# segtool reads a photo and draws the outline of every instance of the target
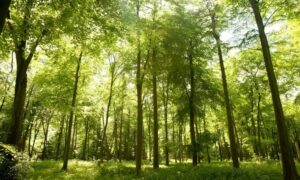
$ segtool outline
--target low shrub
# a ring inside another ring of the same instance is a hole
[[[33,170],[30,165],[28,161],[28,157],[24,154],[19,152],[13,147],[8,145],[2,144],[0,144],[0,176],[1,180],[19,180],[26,179],[27,176],[29,172]]]

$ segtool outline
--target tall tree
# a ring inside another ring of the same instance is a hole
[[[153,131],[154,144],[153,157],[153,167],[155,168],[159,168],[159,154],[158,135],[158,128],[159,130],[158,123],[158,113],[157,94],[157,82],[156,61],[157,51],[156,47],[153,47],[152,58],[152,82],[153,100],[153,124],[154,122]]]
[[[142,161],[143,141],[143,114],[142,95],[142,84],[143,86],[142,80],[141,63],[142,65],[141,52],[140,32],[139,26],[140,22],[140,2],[141,1],[137,0],[136,8],[137,22],[137,66],[136,79],[137,99],[137,132],[136,137],[137,135],[136,154],[136,173],[139,174],[141,170]]]
[[[190,134],[192,149],[192,157],[193,165],[196,166],[197,164],[197,151],[195,135],[195,101],[194,103],[195,97],[195,80],[194,61],[193,63],[194,59],[193,55],[194,47],[193,41],[191,38],[189,43],[188,58],[189,63],[190,79],[190,89],[189,100],[189,104],[190,128]]]
[[[77,64],[75,76],[73,92],[71,108],[69,118],[67,135],[66,140],[65,151],[64,156],[64,160],[62,168],[63,171],[67,171],[68,167],[68,162],[70,151],[70,149],[72,129],[73,120],[76,107],[76,101],[78,85],[80,68],[82,57],[82,53],[81,51],[78,61],[77,59]]]
[[[251,5],[256,22],[259,34],[261,45],[263,55],[271,92],[276,121],[279,138],[280,150],[281,150],[282,158],[281,158],[285,180],[293,180],[300,179],[296,169],[291,150],[291,145],[289,141],[287,128],[286,125],[282,106],[276,77],[274,72],[271,55],[268,40],[265,31],[265,27],[260,11],[259,5],[259,1],[255,0],[249,0],[250,5]]]
[[[231,107],[232,108],[229,96],[228,88],[225,70],[222,53],[220,36],[216,29],[216,14],[214,10],[213,10],[209,13],[211,14],[212,28],[213,35],[216,41],[217,48],[218,52],[220,66],[221,72],[222,80],[224,95],[225,104],[226,108],[227,120],[228,129],[230,144],[231,152],[231,156],[233,163],[233,167],[235,168],[239,168],[239,163],[238,158],[237,147],[234,129],[234,120],[232,111]]]
[[[19,146],[20,144],[24,114],[24,108],[26,96],[27,80],[27,71],[30,63],[35,53],[37,47],[41,41],[44,36],[45,36],[47,31],[45,29],[37,36],[35,41],[29,49],[29,54],[26,56],[25,54],[28,49],[28,39],[30,27],[29,21],[31,20],[32,9],[34,5],[34,0],[28,0],[25,2],[24,15],[22,19],[22,23],[19,28],[21,29],[22,33],[20,37],[16,37],[15,33],[16,27],[9,23],[9,27],[12,33],[15,50],[17,65],[16,77],[15,86],[15,93],[13,105],[12,117],[11,128],[7,138],[7,143],[10,144]]]

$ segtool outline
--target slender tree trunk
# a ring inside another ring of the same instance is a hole
[[[106,134],[108,123],[109,118],[110,114],[110,109],[112,100],[113,90],[114,76],[113,78],[114,73],[114,71],[112,74],[110,86],[110,90],[108,102],[106,110],[106,115],[105,122],[103,130],[102,141],[104,145],[107,145]],[[108,147],[105,148],[108,149]]]
[[[291,150],[291,145],[289,141],[287,128],[285,122],[284,115],[277,83],[276,77],[274,71],[267,37],[265,33],[264,24],[260,13],[259,4],[257,0],[249,0],[254,14],[258,29],[261,43],[262,51],[269,82],[271,92],[272,96],[273,104],[277,126],[278,131],[280,148],[282,156],[281,161],[282,159],[283,172],[285,180],[293,180],[300,179],[296,169]]]
[[[240,143],[240,139],[238,133],[237,128],[234,121],[233,120],[234,134],[235,132],[236,142],[237,150],[239,159],[241,160],[239,161],[243,161],[243,158],[242,147]]]
[[[89,127],[89,123],[88,119],[85,119],[84,123],[85,127],[85,134],[83,148],[82,159],[84,160],[88,159],[86,157],[87,146],[88,138]]]
[[[189,143],[187,140],[186,124],[186,120],[184,119],[183,123],[183,127],[182,132],[183,140],[182,145],[185,145]],[[186,155],[185,157],[187,150],[186,152],[186,148],[183,148],[183,149],[182,153],[184,151],[185,152],[182,157],[183,157],[183,161],[187,161],[188,157]]]
[[[300,144],[299,140],[297,141],[294,142],[294,143],[297,155],[297,159],[299,163],[300,161]]]
[[[20,147],[21,148],[20,151],[24,151],[25,149],[26,142],[28,134],[29,134],[30,126],[32,122],[33,118],[31,115],[28,120],[28,124],[26,126],[25,131],[22,137]]]
[[[219,129],[217,130],[218,134],[218,142],[217,140],[219,153],[220,160],[222,163],[223,159],[222,151],[221,140],[221,133]]]
[[[190,113],[189,111],[190,119],[190,134],[192,150],[192,158],[193,166],[196,166],[197,164],[197,150],[195,137],[194,122],[195,116],[194,118],[195,108],[194,100],[195,96],[195,78],[193,60],[193,47],[192,40],[190,40],[190,48],[188,58],[189,62],[190,74],[190,90],[189,103],[189,107]]]
[[[200,143],[201,133],[200,124],[199,126],[200,121],[196,119],[195,126],[196,137],[196,141],[199,145]],[[201,156],[199,151],[197,154],[197,162],[200,163],[201,161]]]
[[[182,123],[183,122],[179,122],[179,127],[178,132],[179,130],[178,135],[179,149],[179,162],[182,163],[183,159],[183,151],[182,136],[182,130],[183,132],[182,128],[183,130]]]
[[[204,106],[204,113],[203,122],[203,126],[204,132],[207,132],[206,125],[206,111],[205,113],[206,108]],[[211,157],[210,156],[208,142],[206,145],[206,151],[208,163],[212,162],[211,161]]]
[[[137,29],[137,69],[136,78],[137,98],[137,131],[136,135],[137,141],[135,157],[136,155],[136,172],[139,176],[141,169],[142,161],[143,141],[143,119],[142,90],[142,84],[141,63],[141,54],[140,35],[140,31],[141,30]],[[137,23],[139,26],[139,18],[140,4],[139,0],[138,1],[136,6],[138,22]]]
[[[52,113],[49,118],[46,119],[46,121],[45,123],[43,119],[42,121],[42,125],[44,133],[44,136],[43,147],[41,159],[44,160],[46,157],[47,151],[48,135],[50,122],[52,118]]]
[[[121,162],[123,157],[122,154],[122,150],[123,136],[122,138],[123,134],[123,125],[124,111],[123,113],[124,105],[124,99],[122,99],[121,115],[120,122],[119,137],[119,142],[118,153],[118,157],[120,164]]]
[[[172,119],[172,141],[175,146],[175,144],[176,140],[174,139],[176,138],[175,135],[175,121],[173,117]],[[175,149],[174,154],[175,163],[177,163],[177,149],[176,151]]]
[[[29,96],[27,101],[24,115],[24,119],[26,118],[28,111],[29,113],[28,123],[26,125],[25,131],[22,136],[21,139],[20,144],[18,148],[19,148],[19,151],[24,151],[25,149],[26,141],[28,134],[30,124],[33,119],[32,114],[30,114],[30,110],[27,108],[29,108],[30,100],[30,96],[31,98],[33,91],[33,87],[35,86],[31,86],[29,93]]]
[[[71,136],[71,135],[74,113],[76,106],[76,101],[78,85],[79,77],[80,68],[82,56],[82,52],[81,51],[80,56],[77,62],[77,65],[75,79],[73,93],[72,101],[70,115],[68,125],[68,131],[67,135],[65,148],[64,159],[62,170],[63,171],[67,171],[68,166],[68,162],[70,150]]]
[[[77,123],[78,116],[75,115],[74,118],[73,132],[72,136],[71,151],[70,149],[71,154],[71,158],[75,158],[76,141],[77,139],[77,127],[78,121]]]
[[[153,131],[154,138],[153,155],[153,168],[157,169],[158,167],[159,169],[159,152],[158,133],[158,114],[157,95],[157,86],[156,67],[156,53],[157,53],[155,48],[153,48],[152,61],[152,83],[153,101],[153,124],[154,122]]]
[[[250,98],[251,110],[251,134],[253,137],[253,143],[252,141],[254,153],[258,156],[259,156],[258,148],[257,145],[258,145],[257,140],[257,134],[255,125],[254,116],[254,96],[253,87],[251,86],[249,97]]]
[[[31,159],[33,155],[34,151],[35,143],[40,130],[41,122],[36,122],[34,126],[34,134],[33,141],[30,152],[29,153],[29,158]]]
[[[30,155],[31,147],[31,140],[32,132],[33,124],[30,124],[29,130],[28,141],[27,152],[28,150],[28,157]]]
[[[115,160],[116,161],[117,161],[118,153],[118,118],[119,118],[117,114],[118,114],[118,113],[115,107],[116,107],[114,103],[114,120],[113,135],[114,141],[113,146],[114,152],[113,152]]]
[[[64,125],[65,118],[66,117],[62,116],[62,119],[60,123],[60,126],[57,140],[56,151],[55,158],[57,161],[60,155],[61,142],[62,138]]]
[[[152,150],[151,143],[152,145],[151,132],[151,116],[150,107],[148,110],[147,122],[148,130],[148,142],[149,160],[151,163],[152,159]]]
[[[259,157],[263,156],[262,155],[261,137],[261,107],[260,109],[261,95],[259,91],[258,94],[257,109],[257,140],[258,138],[257,147]]]
[[[169,83],[167,79],[166,86],[166,87],[163,91],[163,96],[164,112],[164,123],[165,129],[164,127],[165,131],[165,150],[166,166],[170,165],[169,164],[169,154],[168,139],[169,139],[168,136],[168,106],[169,90]]]
[[[238,157],[236,140],[234,130],[234,122],[229,95],[227,84],[225,69],[224,65],[222,52],[221,47],[221,43],[219,35],[216,30],[216,24],[215,17],[215,13],[212,13],[211,16],[212,21],[212,25],[213,35],[216,41],[217,45],[218,53],[220,64],[221,71],[222,77],[222,82],[223,86],[225,103],[226,107],[227,118],[228,122],[227,121],[229,136],[230,143],[232,162],[233,160],[233,167],[235,168],[239,168],[239,162]]]

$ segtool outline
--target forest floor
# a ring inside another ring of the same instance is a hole
[[[135,176],[135,163],[126,161],[121,163],[111,162],[99,163],[95,161],[87,161],[73,160],[69,161],[69,168],[68,172],[61,172],[62,162],[49,160],[50,161],[37,161],[31,163],[33,170],[30,171],[28,179],[52,180],[67,179],[78,179],[82,180],[95,179],[148,179],[175,180],[179,179],[198,180],[225,180],[229,179],[248,180],[276,180],[282,179],[282,173],[281,166],[279,161],[257,162],[242,162],[239,170],[233,169],[230,162],[222,162],[202,163],[196,167],[194,167],[190,164],[173,164],[167,167],[168,166],[161,165],[159,170],[153,170],[151,164],[142,166],[144,167],[140,176]],[[298,162],[297,167],[299,173],[300,171],[300,165]]]

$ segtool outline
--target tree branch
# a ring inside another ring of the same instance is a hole
[[[36,40],[32,47],[31,48],[30,52],[27,58],[26,59],[26,63],[27,67],[29,65],[32,58],[35,52],[38,45],[44,36],[45,36],[47,32],[48,31],[44,29],[41,34]]]

